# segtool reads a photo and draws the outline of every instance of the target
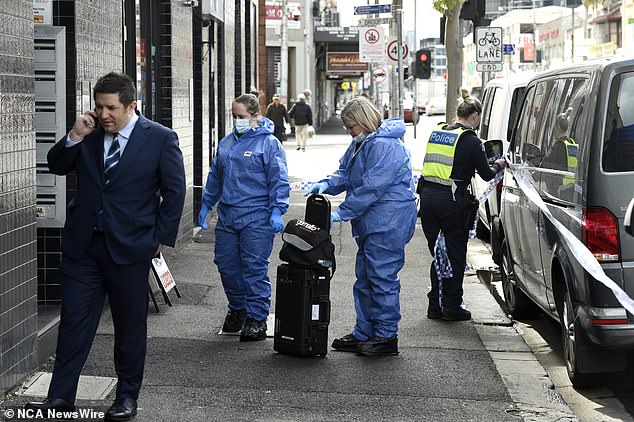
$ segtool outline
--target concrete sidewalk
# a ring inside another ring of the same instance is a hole
[[[400,355],[395,357],[367,358],[331,350],[325,358],[306,359],[276,354],[272,338],[261,342],[241,343],[237,337],[218,334],[227,310],[225,297],[213,259],[214,230],[198,233],[194,241],[166,258],[183,297],[179,300],[172,293],[173,307],[162,305],[159,314],[150,309],[148,348],[144,382],[139,403],[138,421],[293,420],[345,421],[390,420],[467,421],[576,420],[554,391],[544,371],[474,272],[465,280],[465,299],[474,316],[471,322],[447,322],[426,319],[430,261],[419,222],[415,236],[408,246],[405,267],[400,274],[402,283],[401,307],[402,313],[399,335]],[[337,254],[337,271],[331,283],[332,309],[329,340],[350,333],[355,320],[352,293],[356,247],[348,223],[335,225],[332,232]],[[84,376],[113,377],[112,349],[113,345],[112,320],[108,310],[103,315],[93,348],[83,372]],[[301,192],[293,192],[286,220],[303,217],[305,200]],[[282,239],[277,235],[269,272],[273,285],[272,313],[275,306],[275,276]],[[105,399],[80,400],[77,405],[106,409],[114,398],[112,390]],[[1,404],[2,408],[19,406],[33,397],[14,395]],[[334,210],[343,197],[332,198]],[[289,156],[293,145],[286,145]]]

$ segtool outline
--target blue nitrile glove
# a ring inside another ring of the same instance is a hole
[[[208,226],[206,220],[208,214],[209,214],[210,210],[204,203],[201,205],[201,209],[198,218],[198,224],[202,229],[203,230],[208,230]]]
[[[275,233],[283,232],[284,228],[284,220],[282,219],[282,215],[281,211],[277,208],[274,208],[271,214],[270,221]]]
[[[342,220],[340,216],[337,212],[331,212],[330,219],[331,226],[332,226],[334,222],[341,222]]]
[[[303,195],[305,196],[309,196],[311,194],[322,194],[327,188],[328,190],[329,184],[326,182],[318,182],[320,183],[315,183],[311,185],[307,192]]]

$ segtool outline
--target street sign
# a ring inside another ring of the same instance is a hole
[[[381,29],[374,27],[370,27],[368,28],[360,28],[359,45],[359,51],[360,61],[365,62],[369,62],[380,63],[384,61],[385,41],[386,41]]]
[[[505,55],[511,55],[515,54],[515,44],[503,44],[502,49],[502,53]]]
[[[380,5],[376,5],[358,6],[354,7],[354,14],[357,15],[375,14],[384,13],[391,13],[391,4],[382,4]]]
[[[385,68],[375,68],[373,71],[373,78],[375,82],[375,83],[379,84],[385,81],[387,77],[387,72]]]
[[[477,63],[502,63],[502,27],[476,27],[475,31],[476,39],[476,59]]]
[[[397,46],[398,40],[392,37],[388,43],[387,50],[387,54],[389,58],[393,61],[398,62],[398,50]],[[404,40],[400,49],[402,60],[406,60],[409,52],[408,47]]]
[[[479,72],[498,72],[503,70],[503,68],[502,63],[477,63],[476,66],[476,70]]]
[[[390,18],[361,18],[359,22],[359,26],[374,26],[388,24],[390,23],[392,19]]]

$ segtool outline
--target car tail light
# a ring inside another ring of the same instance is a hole
[[[501,192],[503,189],[503,180],[501,180],[497,183],[496,187],[496,191],[498,192]]]
[[[590,318],[589,320],[590,324],[595,325],[618,325],[627,324],[630,322],[626,319],[602,319]]]
[[[583,210],[584,239],[584,243],[599,262],[619,262],[621,259],[620,255],[619,234],[617,219],[611,212],[604,208],[587,208]]]

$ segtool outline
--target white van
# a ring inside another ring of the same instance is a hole
[[[509,136],[525,91],[525,87],[534,75],[532,72],[514,74],[507,77],[498,77],[489,81],[484,92],[482,116],[478,135],[483,142],[490,140],[503,140],[504,151],[508,150]],[[495,192],[490,195],[488,201],[481,205],[478,214],[477,235],[481,238],[486,238],[490,234],[494,262],[499,263],[500,252],[499,231],[500,198],[502,190],[502,181],[497,187]],[[474,195],[479,198],[488,185],[477,173],[472,180],[471,188]]]

